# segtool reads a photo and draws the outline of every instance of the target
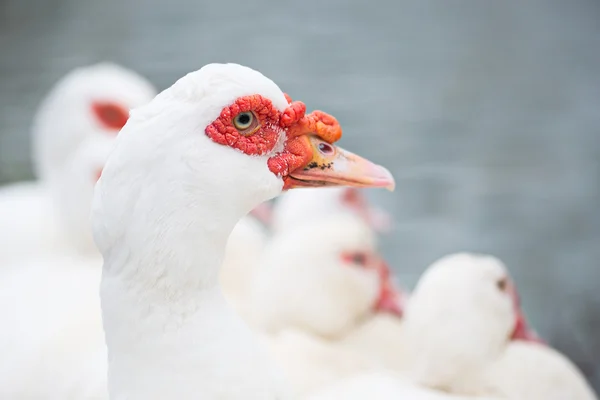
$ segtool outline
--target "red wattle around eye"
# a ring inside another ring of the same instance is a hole
[[[103,128],[118,131],[125,125],[129,117],[129,110],[121,105],[113,102],[94,102],[91,107],[93,115]]]

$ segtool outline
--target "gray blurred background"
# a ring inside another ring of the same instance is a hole
[[[600,2],[592,0],[416,1],[306,0],[291,2],[233,0],[204,2],[195,0],[146,1],[126,0],[0,0],[0,183],[31,177],[28,130],[37,105],[53,83],[72,68],[104,60],[116,61],[143,74],[162,90],[186,73],[210,62],[237,62],[256,68],[277,82],[291,96],[336,115],[344,128],[343,145],[389,167],[397,178],[397,192],[369,192],[369,196],[394,214],[397,224],[395,231],[383,240],[384,251],[407,287],[412,287],[422,270],[439,256],[459,250],[489,251],[506,261],[522,293],[524,305],[534,325],[549,342],[574,360],[600,390],[600,232]]]

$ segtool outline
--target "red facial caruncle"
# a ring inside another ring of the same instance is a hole
[[[404,296],[394,285],[392,281],[392,277],[389,266],[381,257],[376,254],[365,252],[348,252],[342,254],[342,260],[347,264],[357,266],[364,269],[377,271],[379,279],[379,292],[378,297],[374,305],[374,310],[382,312],[387,312],[397,316],[403,316],[403,308]]]
[[[332,145],[342,136],[341,127],[335,118],[319,110],[306,115],[306,107],[302,102],[292,101],[290,97],[285,95],[288,105],[283,111],[275,108],[270,100],[258,94],[237,98],[232,104],[223,108],[217,118],[205,128],[205,134],[216,143],[234,148],[248,155],[261,156],[269,155],[267,166],[270,171],[283,180],[283,190],[302,187],[345,186],[370,187],[384,187],[392,191],[395,183],[389,171],[357,155]],[[282,149],[274,150],[277,145],[283,145]]]
[[[264,155],[274,148],[283,130],[280,124],[280,112],[273,106],[271,101],[259,95],[252,95],[239,98],[231,105],[223,109],[216,120],[206,128],[206,134],[217,143],[235,148],[249,155]]]
[[[341,128],[335,118],[323,112],[316,111],[306,116],[306,106],[301,102],[293,101],[286,95],[289,103],[288,107],[282,112],[275,108],[270,100],[258,94],[237,98],[233,104],[224,108],[217,119],[206,128],[205,132],[214,142],[237,149],[248,155],[264,155],[272,151],[279,139],[281,134],[286,134],[287,138],[282,152],[269,158],[268,167],[275,174],[285,178],[290,172],[307,164],[312,156],[312,150],[309,143],[303,136],[311,133],[328,142],[332,143],[341,137]]]
[[[119,103],[107,101],[94,101],[91,106],[91,110],[93,115],[100,126],[105,129],[115,133],[122,129],[129,117],[129,110]]]

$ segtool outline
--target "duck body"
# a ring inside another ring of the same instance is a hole
[[[297,395],[304,396],[311,394],[336,381],[365,372],[378,369],[379,365],[350,350],[342,348],[337,343],[325,340],[309,333],[294,329],[288,329],[269,339],[270,349],[279,366],[283,369],[287,380]]]
[[[342,380],[307,398],[307,400],[362,400],[366,399],[389,400],[409,399],[412,400],[501,400],[501,398],[483,397],[465,397],[437,391],[426,388],[416,386],[406,381],[394,373],[382,371],[384,372],[372,372],[359,375]]]
[[[109,387],[112,399],[164,399],[168,398],[187,399],[205,398],[210,399],[278,399],[287,398],[284,381],[267,355],[267,350],[232,310],[218,290],[206,290],[187,300],[185,307],[153,308],[153,318],[127,313],[124,317],[137,318],[141,322],[135,327],[122,327],[130,330],[127,335],[131,339],[127,347],[114,347],[109,337],[110,350],[121,353],[116,358],[109,350],[109,360],[112,377]],[[177,361],[166,365],[164,361],[178,354]],[[122,296],[117,295],[113,300],[118,301],[128,297],[124,292]],[[162,332],[148,337],[143,331]],[[103,290],[107,289],[106,280],[103,284]],[[232,382],[223,385],[219,382]],[[126,381],[119,378],[126,377]]]
[[[580,400],[594,400],[598,398],[582,374],[572,362],[559,352],[550,347],[541,344],[522,341],[512,341],[498,358],[484,373],[486,383],[495,387],[508,398],[513,399],[544,400],[557,400],[561,399]]]

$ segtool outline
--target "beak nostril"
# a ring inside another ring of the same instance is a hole
[[[323,154],[326,155],[331,155],[335,152],[332,146],[326,143],[320,143],[318,146],[319,151]]]

